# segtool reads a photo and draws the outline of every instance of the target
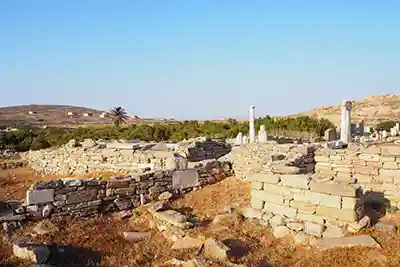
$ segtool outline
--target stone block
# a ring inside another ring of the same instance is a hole
[[[301,211],[305,211],[314,212],[316,206],[314,204],[306,202],[299,201],[293,200],[291,200],[289,206],[291,207],[299,210],[299,212]]]
[[[360,218],[356,210],[344,209],[330,208],[332,207],[317,206],[316,209],[316,215],[319,215],[328,218],[336,219],[341,221],[352,222],[356,221]]]
[[[261,210],[253,208],[247,207],[243,209],[243,217],[248,218],[254,218],[261,219],[264,213]]]
[[[385,169],[398,170],[399,168],[399,164],[396,162],[384,162],[383,164],[383,168]]]
[[[261,182],[254,181],[250,183],[252,184],[251,185],[252,189],[257,190],[262,190],[263,188],[263,183]]]
[[[277,175],[266,173],[253,173],[247,177],[247,180],[251,181],[255,181],[260,182],[271,184],[279,184],[277,183],[281,180],[280,179],[279,175]]]
[[[398,145],[388,145],[386,146],[381,146],[381,155],[386,156],[400,156],[400,146]]]
[[[26,193],[26,201],[28,205],[38,204],[45,203],[53,202],[54,200],[54,189],[45,189],[41,190],[28,190]]]
[[[317,248],[323,250],[339,248],[349,248],[357,246],[366,247],[377,248],[381,248],[381,246],[377,243],[375,239],[370,236],[366,235],[361,235],[363,236],[351,236],[335,238],[323,239],[316,241],[315,246]]]
[[[114,189],[113,193],[114,195],[127,196],[132,196],[136,194],[136,187],[128,187],[126,188],[118,188]]]
[[[380,176],[386,176],[393,177],[397,178],[395,177],[400,177],[400,170],[393,170],[385,169],[381,168],[379,172],[380,174]]]
[[[332,195],[323,194],[323,196],[320,201],[320,205],[328,207],[331,207],[340,209],[341,207],[342,198],[340,196],[336,196]]]
[[[68,193],[66,196],[66,204],[75,204],[83,202],[87,202],[97,200],[97,196],[98,190],[96,189],[88,189],[90,190],[85,190]]]
[[[325,228],[325,226],[324,225],[318,224],[312,222],[306,221],[304,224],[304,231],[305,233],[319,237],[321,237],[323,232]]]
[[[196,169],[186,169],[184,170],[177,170],[173,172],[172,183],[173,190],[174,189],[182,189],[194,187],[198,185],[199,181],[198,177],[198,173]]]
[[[283,204],[284,200],[284,196],[280,195],[273,194],[262,190],[252,190],[251,194],[252,198],[253,198],[265,201],[266,202],[279,204]]]
[[[251,207],[255,209],[259,209],[259,210],[263,209],[264,205],[264,201],[254,198],[252,198],[251,201]]]
[[[311,190],[317,192],[329,194],[338,196],[351,197],[356,197],[357,195],[357,188],[353,186],[349,185],[342,184],[326,183],[321,183],[315,182],[317,183],[311,183],[310,186]]]
[[[283,186],[264,183],[263,188],[263,190],[273,194],[289,196],[294,194],[294,192],[299,191],[301,190]]]
[[[271,203],[265,203],[264,207],[264,211],[265,210],[272,212],[272,213],[282,215],[291,218],[295,218],[297,213],[297,209],[289,207],[286,207],[284,206]]]
[[[314,158],[317,163],[322,162],[330,162],[330,158],[329,156],[321,155],[316,155],[315,158]]]
[[[281,181],[284,186],[292,187],[296,188],[305,189],[309,189],[309,185],[311,178],[307,175],[281,175]]]
[[[107,184],[107,188],[124,188],[129,186],[129,184],[134,180],[131,178],[125,178],[121,179],[112,179],[108,180]]]
[[[380,155],[374,154],[360,154],[359,157],[359,159],[367,161],[373,161],[377,162],[380,161]]]
[[[355,174],[354,173],[353,178],[357,180],[357,183],[371,183],[373,178],[374,177],[370,175],[360,174]]]
[[[355,210],[358,207],[363,205],[363,203],[361,199],[357,198],[342,197],[342,208],[345,209]]]
[[[295,218],[301,221],[309,221],[314,223],[323,225],[325,221],[323,217],[321,216],[316,215],[312,214],[309,214],[302,212],[299,211],[299,212]]]

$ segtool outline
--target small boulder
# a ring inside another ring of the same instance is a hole
[[[120,219],[124,219],[127,218],[132,217],[133,214],[131,210],[124,210],[119,212]]]
[[[173,197],[172,193],[171,193],[167,191],[166,191],[162,193],[158,196],[159,201],[160,200],[168,200]]]
[[[281,226],[285,225],[285,221],[283,217],[278,215],[276,215],[272,217],[269,221],[269,223],[273,229],[279,226]]]
[[[243,212],[243,217],[250,219],[252,218],[261,219],[263,215],[263,212],[260,210],[255,209],[250,207],[246,207]]]
[[[204,240],[199,239],[190,237],[188,236],[186,236],[182,238],[177,240],[172,246],[171,249],[175,250],[186,249],[201,249],[202,245],[203,247]]]
[[[221,242],[215,240],[211,238],[209,238],[205,240],[204,245],[204,256],[207,258],[219,260],[226,260],[231,249]]]
[[[299,231],[303,230],[304,227],[303,223],[295,222],[289,222],[291,223],[287,223],[286,226],[290,229],[298,232]]]
[[[358,246],[377,248],[381,248],[380,244],[376,242],[376,240],[370,236],[368,235],[362,235],[360,236],[352,236],[337,238],[321,239],[317,241],[316,241],[314,245],[318,248],[322,250],[338,248],[346,248]]]
[[[357,222],[349,224],[348,229],[346,229],[350,232],[354,233],[358,232],[363,229],[369,227],[371,223],[371,220],[369,216],[365,216]]]
[[[395,233],[397,229],[396,225],[388,224],[380,222],[379,222],[374,225],[374,227],[375,229],[389,232],[390,233]]]
[[[132,242],[137,242],[145,239],[149,237],[150,235],[150,233],[148,232],[124,232],[123,235],[125,240]]]
[[[277,226],[273,231],[273,233],[274,237],[278,239],[288,236],[290,233],[290,229],[288,227],[284,226]]]
[[[38,235],[46,235],[51,233],[58,232],[59,230],[59,228],[51,222],[49,221],[42,221],[37,224],[36,225],[33,229],[34,232]]]
[[[21,243],[14,243],[13,246],[13,252],[14,256],[18,257],[18,258],[34,262],[40,264],[44,263],[49,259],[50,255],[50,251],[48,247],[44,245],[40,245]]]

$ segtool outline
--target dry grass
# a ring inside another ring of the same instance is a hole
[[[368,232],[382,245],[383,249],[367,249],[363,248],[339,249],[325,252],[294,246],[291,238],[277,240],[272,236],[267,228],[244,221],[228,227],[214,225],[210,222],[218,212],[227,207],[234,207],[240,210],[248,204],[250,187],[246,182],[232,178],[228,178],[221,182],[191,193],[170,203],[172,207],[194,218],[201,225],[187,232],[194,237],[199,235],[210,236],[222,241],[234,249],[236,256],[231,259],[232,262],[243,263],[248,266],[303,267],[320,267],[324,266],[339,267],[358,267],[362,266],[381,267],[400,266],[400,254],[396,252],[400,249],[400,235],[374,231]],[[110,214],[84,219],[72,219],[64,218],[58,221],[53,221],[60,227],[60,232],[46,236],[32,237],[36,242],[63,244],[69,244],[75,248],[67,258],[71,266],[89,266],[98,262],[97,266],[152,266],[166,261],[172,258],[189,259],[197,253],[190,251],[174,251],[169,248],[173,245],[158,232],[149,228],[148,223],[150,215],[145,214],[133,220],[121,220],[116,216]],[[9,245],[0,240],[0,266],[30,266],[12,257]],[[124,240],[120,234],[124,231],[150,231],[151,235],[149,239],[136,243],[130,243]],[[20,234],[25,236],[32,233],[31,227],[36,224],[32,222],[25,225]],[[396,223],[400,223],[400,216],[391,216],[384,219]]]

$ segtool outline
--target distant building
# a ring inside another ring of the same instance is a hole
[[[110,115],[108,113],[104,112],[102,113],[101,113],[99,117],[102,118],[108,117]]]
[[[37,113],[33,111],[29,111],[28,114],[33,115],[35,115]]]
[[[92,113],[83,113],[84,118],[85,117],[89,117],[93,115]]]
[[[75,112],[71,112],[71,111],[66,114],[69,116],[73,116],[77,114]]]

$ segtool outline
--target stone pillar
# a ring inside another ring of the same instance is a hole
[[[236,138],[236,145],[243,145],[243,135],[240,131],[240,134],[239,132]]]
[[[400,130],[400,123],[396,123],[395,127],[399,132]]]
[[[250,143],[254,143],[256,141],[255,134],[255,106],[251,106],[249,110],[249,141]]]
[[[248,142],[248,137],[247,136],[243,136],[243,140],[242,138],[243,142],[243,144],[247,144]]]
[[[258,133],[258,142],[261,143],[268,141],[266,140],[268,139],[266,130],[265,125],[262,125],[261,124],[260,129]]]
[[[343,143],[347,144],[351,142],[352,141],[351,128],[351,118],[352,102],[347,100],[346,99],[343,103],[341,110],[341,128],[340,139]]]

